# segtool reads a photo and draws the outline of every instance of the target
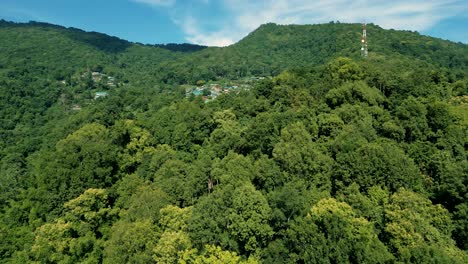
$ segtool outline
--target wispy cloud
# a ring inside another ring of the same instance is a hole
[[[225,0],[226,4],[235,12],[240,14],[237,18],[236,24],[244,28],[249,29],[255,28],[260,24],[270,21],[282,24],[291,23],[322,23],[334,20],[339,20],[343,22],[357,22],[365,20],[378,24],[383,27],[388,28],[418,30],[422,30],[426,29],[442,19],[454,15],[462,6],[466,10],[467,5],[466,1],[441,0],[395,0],[391,1],[383,0],[321,0],[317,1],[299,0],[281,0],[271,1],[267,0],[255,2],[244,0]]]
[[[175,23],[181,26],[186,35],[186,40],[190,43],[195,43],[200,45],[215,46],[227,46],[235,42],[236,40],[232,35],[232,31],[226,28],[225,30],[217,30],[212,32],[202,29],[197,20],[191,16],[187,16],[182,20],[175,20]]]
[[[171,6],[175,4],[176,0],[132,0],[132,1],[140,3],[147,4],[153,6],[167,6],[165,7]]]
[[[391,1],[385,0],[318,0],[314,1],[306,0],[222,0],[216,1],[196,0],[210,6],[216,4],[221,6],[223,14],[215,17],[203,15],[177,4],[177,11],[172,14],[174,20],[186,34],[186,40],[193,43],[215,46],[224,46],[236,42],[263,23],[272,22],[283,24],[305,24],[324,23],[338,20],[342,22],[360,22],[365,20],[379,25],[385,28],[404,29],[422,31],[430,28],[439,21],[468,11],[468,2],[464,0],[395,0]],[[155,5],[167,5],[174,4],[175,0],[132,0]]]

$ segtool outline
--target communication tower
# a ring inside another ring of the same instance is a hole
[[[367,35],[366,28],[366,24],[364,21],[363,26],[363,30],[361,43],[362,45],[361,49],[361,53],[362,57],[366,57],[368,56],[368,52]]]

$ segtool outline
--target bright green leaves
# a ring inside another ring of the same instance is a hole
[[[152,260],[153,249],[159,238],[159,233],[157,228],[150,219],[140,218],[134,222],[120,221],[113,225],[109,239],[105,242],[104,257],[103,263],[152,263],[153,259]]]
[[[161,229],[164,229],[158,224],[162,217],[167,215],[163,209],[173,200],[154,184],[144,180],[135,175],[125,176],[118,184],[117,191],[119,197],[115,203],[120,207],[120,220],[115,223],[112,227],[110,236],[105,245],[104,258],[104,263],[153,263],[153,251],[161,235]]]
[[[327,76],[333,84],[342,84],[343,82],[359,80],[363,78],[363,72],[359,65],[351,59],[343,57],[339,57],[331,61],[327,66],[326,73],[329,75]]]
[[[159,226],[164,230],[159,240],[156,244],[153,250],[153,259],[158,263],[179,263],[184,256],[191,255],[194,251],[192,248],[192,243],[188,235],[187,230],[188,221],[191,217],[191,208],[185,208],[183,209],[170,205],[160,210],[161,217],[159,221]]]
[[[232,205],[227,209],[228,217],[227,215],[230,234],[241,244],[245,251],[252,252],[258,251],[263,246],[267,243],[272,236],[273,232],[268,222],[271,216],[271,210],[265,197],[250,184],[246,184],[237,188],[232,195]]]
[[[35,171],[39,187],[51,193],[46,198],[51,200],[45,203],[50,204],[61,205],[66,201],[81,194],[81,192],[87,188],[100,188],[111,186],[117,179],[117,169],[116,148],[112,145],[109,132],[104,126],[92,123],[84,126],[57,143],[55,151],[47,153],[38,159]]]
[[[32,246],[31,253],[34,259],[47,263],[59,262],[66,263],[72,263],[71,257],[67,255],[70,254],[70,244],[72,239],[70,236],[72,231],[71,227],[71,223],[67,223],[62,220],[57,222],[53,224],[46,224],[40,227],[36,232],[35,244]]]
[[[83,194],[76,198],[71,200],[64,205],[66,211],[64,219],[70,222],[78,222],[83,221],[87,223],[92,230],[96,230],[100,227],[107,221],[115,216],[116,210],[110,208],[109,203],[109,199],[107,193],[102,189],[87,189]]]
[[[273,152],[273,156],[283,170],[289,173],[290,177],[304,179],[309,185],[325,190],[329,190],[331,186],[330,179],[331,167],[333,163],[332,159],[322,153],[321,149],[312,141],[312,137],[307,131],[302,123],[299,122],[288,126],[282,130],[280,142],[276,144]]]
[[[160,216],[159,223],[162,229],[166,231],[186,231],[188,222],[192,215],[192,208],[188,207],[183,209],[172,205],[168,205],[160,210]]]
[[[79,262],[98,263],[102,257],[102,242],[98,239],[105,237],[109,234],[109,227],[112,222],[117,216],[117,210],[110,208],[107,193],[102,189],[88,189],[81,195],[65,204],[66,211],[64,216],[59,218],[52,223],[48,223],[41,226],[35,232],[36,236],[31,251],[31,255],[33,259],[44,263],[74,263]]]
[[[123,218],[133,221],[136,221],[140,219],[148,219],[155,223],[159,219],[160,215],[160,209],[167,205],[172,201],[171,197],[161,190],[155,184],[151,184],[147,183],[147,185],[142,185],[138,187],[135,191],[135,193],[126,200],[123,208],[128,208],[126,212],[122,214],[126,217]]]
[[[420,174],[412,159],[407,156],[402,150],[393,143],[385,141],[377,143],[367,143],[352,151],[345,153],[339,153],[336,158],[337,162],[336,168],[334,172],[334,182],[335,188],[341,188],[342,184],[346,186],[354,182],[358,184],[364,191],[373,186],[382,186],[394,191],[401,187],[403,187],[414,190],[422,190],[423,184],[423,178]]]
[[[459,95],[457,96],[467,95],[468,93],[468,80],[466,79],[464,80],[459,80],[454,83],[453,84],[452,91],[453,89],[453,93],[455,96]]]
[[[383,136],[387,137],[388,138],[393,139],[399,142],[403,140],[405,135],[405,129],[403,128],[395,122],[393,121],[388,121],[384,123],[383,123],[380,129]]]
[[[218,160],[214,162],[211,172],[212,180],[221,185],[226,186],[238,186],[253,179],[255,175],[255,171],[251,157],[246,157],[242,155],[231,152],[221,160]]]
[[[312,207],[308,216],[304,219],[300,219],[288,230],[287,239],[290,249],[291,262],[318,263],[387,263],[393,259],[392,255],[387,251],[383,243],[379,241],[371,223],[362,217],[357,217],[351,207],[347,203],[339,202],[332,198],[320,200],[316,205]]]
[[[239,256],[234,252],[227,251],[218,246],[206,245],[203,251],[198,256],[194,256],[190,259],[184,259],[179,263],[184,263],[190,264],[188,263],[199,264],[254,264],[261,263],[256,259],[251,257],[247,260],[242,260],[240,256]]]
[[[164,232],[161,236],[153,251],[153,258],[156,263],[171,264],[176,264],[180,262],[180,259],[183,259],[186,254],[191,250],[192,244],[186,232]]]
[[[182,161],[176,159],[174,160],[169,160],[164,163],[159,170],[155,173],[153,181],[158,185],[168,194],[178,201],[179,206],[185,206],[193,204],[195,198],[193,194],[197,191],[191,188],[194,186],[190,183],[195,179],[191,178],[188,170],[189,166]]]
[[[227,155],[230,150],[239,152],[239,151],[244,144],[244,139],[241,135],[244,130],[237,120],[235,114],[230,110],[224,110],[223,112],[214,112],[214,119],[217,126],[213,131],[210,136],[208,140],[208,145],[207,147],[213,151],[217,157],[221,158]]]
[[[405,246],[414,244],[425,241],[432,243],[436,243],[450,235],[452,226],[448,212],[439,205],[434,205],[426,198],[422,196],[401,188],[398,192],[391,196],[390,204],[386,206],[386,217],[389,221],[385,230],[395,237],[395,245],[400,245]],[[403,228],[405,232],[395,232],[395,228]]]
[[[327,104],[331,107],[336,107],[346,103],[352,104],[357,103],[364,103],[370,105],[379,105],[384,101],[384,97],[378,89],[370,87],[364,82],[356,82],[346,83],[339,87],[331,90],[326,94],[326,100]]]
[[[449,237],[453,228],[448,211],[439,205],[433,205],[427,198],[415,193],[401,189],[392,196],[385,210],[385,216],[387,220],[385,231],[390,246],[394,251],[399,260],[405,263],[413,262],[414,259],[436,263],[444,262],[451,263],[462,263],[467,258],[466,253],[455,247],[455,242]]]
[[[201,199],[194,209],[193,217],[190,223],[190,227],[192,238],[200,246],[204,244],[216,244],[228,249],[232,249],[239,250],[246,253],[252,253],[257,252],[260,248],[266,244],[273,234],[272,230],[268,222],[271,216],[271,210],[265,197],[249,183],[244,183],[237,187],[229,186],[216,190],[210,195]]]
[[[148,130],[142,128],[136,125],[133,120],[122,120],[124,121],[117,122],[112,129],[112,135],[114,143],[124,148],[119,155],[119,166],[121,171],[127,173],[133,173],[136,169],[143,161],[147,157],[151,155],[155,152],[154,139]]]

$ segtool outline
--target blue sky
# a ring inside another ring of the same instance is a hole
[[[387,28],[415,30],[423,34],[461,42],[468,43],[468,0],[301,0],[0,0],[0,18],[11,21],[24,22],[32,20],[79,28],[84,30],[101,32],[135,42],[154,44],[161,43],[193,43],[214,46],[225,46],[236,42],[263,23],[272,22],[283,24],[307,24],[326,23],[330,21],[353,22],[361,22],[365,20]]]

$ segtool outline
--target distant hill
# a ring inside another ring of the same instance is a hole
[[[146,45],[133,43],[103,34],[38,22],[22,23],[13,23],[2,20],[0,24],[0,43],[2,47],[0,65],[23,65],[24,59],[15,61],[15,54],[21,53],[36,63],[43,65],[48,63],[52,67],[46,67],[57,76],[74,74],[76,70],[99,67],[111,72],[120,72],[125,68],[125,79],[142,81],[142,74],[152,76],[150,82],[179,83],[195,83],[198,79],[207,80],[221,78],[235,78],[254,75],[275,75],[286,69],[298,67],[319,65],[339,56],[344,56],[356,59],[360,58],[360,41],[362,28],[361,24],[351,24],[333,23],[313,25],[278,25],[271,23],[263,25],[235,44],[224,48],[202,46],[187,44],[168,44]],[[376,58],[385,59],[392,58],[428,64],[461,72],[468,72],[468,45],[425,36],[409,31],[386,30],[371,23],[368,27],[369,55],[370,59]]]
[[[270,23],[261,26],[236,44],[223,48],[209,48],[180,59],[176,62],[169,62],[162,67],[177,70],[182,68],[190,72],[179,71],[184,79],[183,74],[205,78],[227,77],[232,78],[251,75],[275,75],[284,70],[289,68],[318,65],[340,56],[344,56],[356,59],[360,59],[360,45],[362,25],[334,23],[314,25],[278,25]],[[439,39],[421,35],[416,32],[406,31],[386,30],[372,24],[368,26],[369,58],[399,58],[413,62],[417,61],[430,64],[436,67],[442,67],[464,71],[468,71],[468,45]],[[193,61],[197,61],[197,67],[192,67]]]
[[[86,69],[101,68],[110,71],[116,71],[120,68],[132,67],[134,65],[140,66],[142,60],[146,62],[136,73],[163,61],[176,59],[183,53],[198,51],[206,47],[196,45],[184,44],[147,45],[130,42],[104,34],[95,32],[88,32],[74,28],[69,28],[41,22],[16,23],[0,20],[0,43],[1,47],[0,54],[0,65],[7,65],[10,69],[16,67],[39,67],[47,65],[46,69],[49,74],[58,78],[64,77]],[[26,66],[24,60],[29,60]]]
[[[262,26],[232,47],[242,51],[250,51],[250,55],[256,53],[261,54],[265,57],[269,55],[279,55],[294,61],[305,63],[322,63],[328,61],[330,57],[343,56],[354,58],[360,57],[360,44],[362,28],[362,24],[351,24],[333,23],[314,25],[278,25],[270,23]],[[373,24],[367,25],[369,48],[371,56],[384,55],[401,55],[423,60],[446,67],[468,67],[468,45],[456,43],[422,35],[416,32],[407,31],[387,30]],[[256,46],[260,48],[252,49]]]
[[[345,57],[360,61],[360,41],[362,28],[360,24],[333,23],[313,25],[279,25],[271,23],[263,25],[235,44],[227,47],[209,47],[187,44],[168,44],[146,45],[134,43],[104,34],[39,22],[17,23],[0,20],[0,103],[5,106],[0,113],[0,118],[6,120],[0,126],[8,130],[15,126],[8,117],[15,114],[20,118],[30,109],[40,115],[56,102],[64,92],[90,97],[93,90],[101,89],[99,85],[84,82],[82,75],[96,71],[116,79],[117,84],[130,84],[134,87],[143,88],[154,88],[161,84],[193,84],[200,80],[236,79],[251,76],[274,76],[287,69],[322,66],[334,58]],[[449,81],[468,77],[468,45],[420,35],[416,32],[391,30],[386,30],[370,23],[368,27],[369,55],[366,61],[371,69],[375,69],[377,76],[379,72],[394,73],[393,78],[405,71],[409,74],[422,75],[417,69],[444,75]],[[379,77],[374,77],[376,85],[384,86]]]

